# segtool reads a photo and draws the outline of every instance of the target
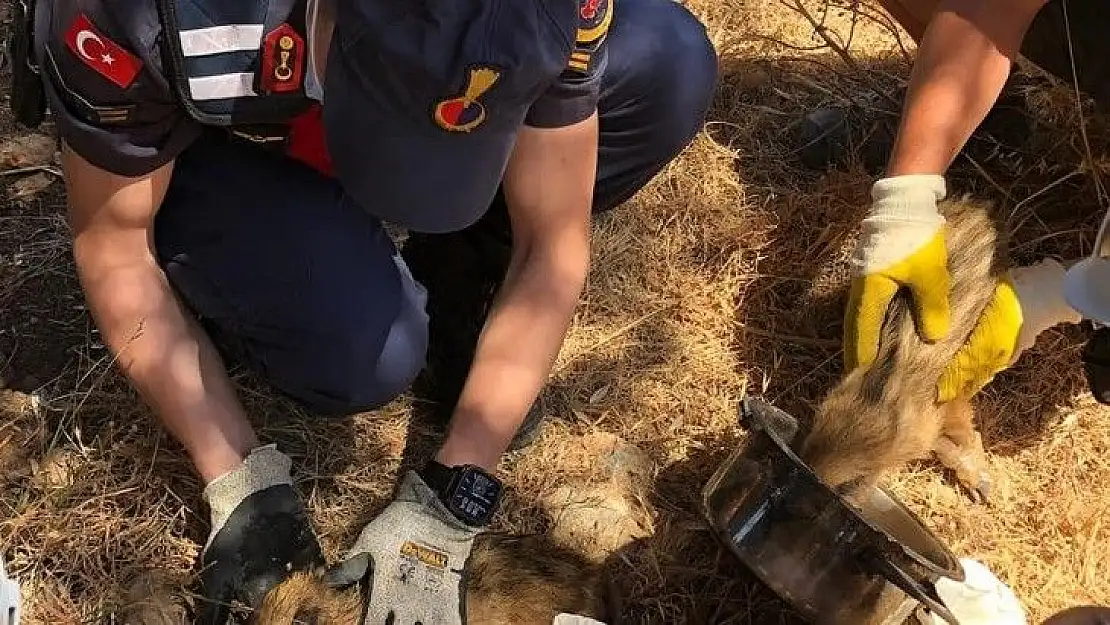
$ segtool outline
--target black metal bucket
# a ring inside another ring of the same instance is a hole
[[[719,537],[737,557],[766,584],[812,622],[827,625],[856,625],[876,622],[910,596],[952,625],[960,625],[937,595],[934,584],[942,576],[963,582],[964,572],[957,558],[914,514],[883,488],[873,488],[853,498],[855,506],[822,482],[788,447],[798,428],[796,419],[765,402],[745,397],[741,407],[741,421],[750,432],[749,440],[720,466],[703,489],[703,511]]]

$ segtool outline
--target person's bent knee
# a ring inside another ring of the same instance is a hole
[[[317,415],[342,415],[380,407],[399,395],[414,380],[423,363],[427,337],[422,289],[415,286],[384,226],[345,195],[337,183],[301,165],[217,134],[197,143],[180,159],[156,225],[158,257],[175,289],[204,324],[225,358],[245,365],[265,381]],[[235,173],[237,185],[220,187],[212,182],[228,170]]]
[[[302,366],[282,373],[272,372],[270,379],[285,393],[314,415],[332,417],[339,417],[380,408],[397,398],[410,387],[424,366],[428,341],[428,320],[425,310],[426,293],[409,275],[400,261],[400,297],[396,311],[383,336],[380,323],[376,323],[372,315],[353,311],[334,321],[332,328],[325,334],[317,335],[312,345],[301,342],[308,352],[300,362]]]
[[[611,52],[610,63],[628,62],[633,66],[623,69],[631,74],[626,78],[634,83],[633,90],[646,100],[644,112],[651,118],[643,120],[653,127],[652,149],[665,159],[683,150],[701,129],[715,94],[718,77],[718,56],[704,26],[686,7],[671,0],[634,0],[636,7],[623,13],[625,38],[619,49]],[[629,55],[622,62],[611,57],[616,54]]]
[[[672,21],[674,33],[670,49],[661,52],[654,64],[663,75],[660,79],[665,81],[663,88],[668,97],[666,101],[670,114],[665,117],[673,122],[667,126],[673,131],[664,143],[676,153],[687,145],[702,127],[709,108],[715,95],[718,76],[718,59],[716,51],[702,23],[684,7],[671,1],[670,9],[674,14]]]
[[[429,319],[426,310],[427,295],[425,290],[413,277],[398,254],[393,258],[401,274],[401,304],[374,369],[373,397],[366,398],[379,405],[396,397],[409,388],[424,367],[429,339]]]
[[[601,121],[598,180],[594,201],[594,212],[601,212],[616,207],[631,197],[685,149],[702,128],[714,96],[718,72],[717,54],[702,23],[686,8],[671,0],[622,0],[624,9],[619,9],[608,37],[607,65],[602,83],[602,94],[599,106]]]

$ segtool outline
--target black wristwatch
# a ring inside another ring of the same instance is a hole
[[[437,493],[442,503],[462,522],[473,527],[481,527],[489,524],[499,505],[502,493],[502,484],[495,476],[474,465],[465,465],[449,467],[431,459],[418,473],[425,483]]]

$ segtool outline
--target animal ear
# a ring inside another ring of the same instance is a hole
[[[327,586],[334,589],[342,589],[362,581],[373,574],[372,561],[368,553],[360,553],[327,570],[322,579]]]

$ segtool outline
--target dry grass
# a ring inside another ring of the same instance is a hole
[[[510,491],[499,526],[522,530],[543,529],[549,522],[542,501],[562,485],[596,471],[592,434],[611,433],[639,446],[654,460],[652,535],[623,549],[615,565],[624,593],[625,616],[632,622],[794,623],[798,621],[714,542],[699,513],[699,489],[719,460],[741,440],[735,409],[744,392],[758,393],[801,415],[837,379],[845,262],[871,179],[861,168],[819,175],[798,168],[783,129],[814,105],[844,100],[868,86],[895,87],[909,73],[904,49],[873,9],[852,28],[851,15],[829,11],[830,37],[851,59],[830,50],[796,10],[770,0],[727,3],[691,0],[722,56],[720,91],[704,133],[642,193],[598,225],[590,284],[544,400],[553,420],[537,446],[503,464]],[[0,548],[27,595],[28,623],[107,622],[121,614],[131,587],[157,573],[179,592],[188,587],[207,528],[198,482],[186,459],[115,372],[80,302],[55,185],[52,193],[0,212],[0,361],[60,358],[61,370],[16,376],[36,391],[34,398],[6,392],[0,406]],[[1110,598],[1110,529],[1110,418],[1086,396],[1078,362],[1081,327],[1049,330],[1030,353],[986,390],[980,401],[980,421],[997,484],[993,507],[976,507],[932,464],[910,467],[892,479],[894,489],[961,555],[981,559],[1015,588],[1034,622],[1069,606]],[[246,378],[241,390],[264,440],[275,440],[294,457],[298,485],[309,503],[329,557],[335,557],[383,505],[401,464],[430,450],[439,436],[411,418],[404,399],[380,412],[334,422],[307,419]],[[1026,152],[1014,155],[982,150],[955,165],[951,186],[996,199],[1013,231],[1015,258],[1024,263],[1045,255],[1072,256],[1089,251],[1101,214],[1070,88],[1041,82],[1028,95],[1040,125]],[[1083,115],[1096,157],[1107,136],[1105,119]]]

